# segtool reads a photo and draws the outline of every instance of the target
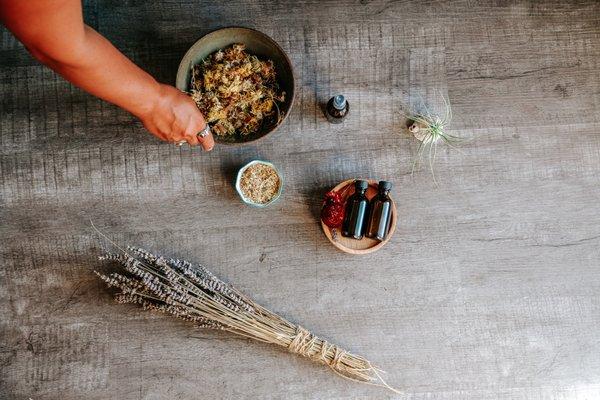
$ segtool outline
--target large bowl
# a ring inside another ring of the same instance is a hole
[[[202,37],[186,52],[179,66],[176,79],[176,87],[183,91],[188,92],[190,88],[191,72],[192,66],[199,63],[212,53],[236,43],[243,43],[249,53],[255,55],[263,60],[268,59],[273,61],[275,67],[277,80],[281,90],[285,91],[285,101],[279,107],[284,117],[264,125],[256,132],[248,135],[237,135],[230,137],[214,135],[215,141],[225,144],[243,144],[255,141],[275,131],[284,121],[290,113],[294,101],[295,85],[294,76],[291,61],[282,49],[275,41],[265,34],[250,28],[230,27],[214,31]]]

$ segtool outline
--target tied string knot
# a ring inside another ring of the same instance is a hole
[[[330,367],[337,370],[341,370],[341,363],[342,359],[346,354],[346,352],[335,345],[319,338],[300,326],[296,327],[296,334],[293,338],[288,347],[289,351],[293,353],[325,363]],[[330,356],[332,352],[334,356]]]

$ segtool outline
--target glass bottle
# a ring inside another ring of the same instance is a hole
[[[342,235],[359,240],[363,238],[366,222],[366,218],[368,206],[368,201],[366,197],[366,191],[368,187],[368,182],[363,180],[357,180],[354,182],[355,188],[355,193],[348,198],[346,204],[346,210],[344,222],[342,228]]]
[[[329,122],[334,123],[341,123],[344,118],[346,117],[349,111],[349,103],[343,95],[336,95],[329,100],[326,107],[326,116]]]
[[[369,207],[370,211],[365,236],[381,241],[385,240],[389,231],[391,219],[392,205],[389,196],[389,192],[392,186],[390,181],[380,181],[378,187],[378,193],[371,201]]]

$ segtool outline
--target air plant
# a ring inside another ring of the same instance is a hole
[[[409,132],[420,142],[413,164],[411,173],[414,173],[417,164],[421,162],[424,154],[427,153],[430,167],[434,182],[437,184],[433,167],[437,152],[437,147],[438,143],[443,142],[453,148],[457,148],[454,146],[463,139],[447,132],[446,127],[451,122],[452,116],[452,111],[449,101],[442,95],[445,108],[443,116],[432,114],[424,103],[425,113],[414,113],[409,116],[410,125],[408,127]]]

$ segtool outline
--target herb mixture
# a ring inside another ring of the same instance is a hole
[[[279,92],[274,66],[271,60],[259,60],[256,56],[246,53],[244,44],[235,44],[227,48],[214,53],[201,63],[192,67],[191,90],[191,96],[206,119],[215,134],[221,136],[231,136],[236,134],[247,135],[258,131],[265,119],[272,118],[279,120],[283,117],[277,103],[284,102],[285,92]]]
[[[254,164],[247,168],[246,168],[242,174],[240,182],[240,188],[244,196],[249,200],[257,204],[265,204],[272,200],[277,194],[281,185],[280,178],[276,170],[269,165],[263,164]]]

